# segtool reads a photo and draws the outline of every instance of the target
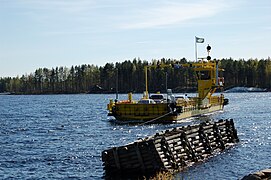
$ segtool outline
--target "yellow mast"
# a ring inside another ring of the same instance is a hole
[[[147,65],[144,67],[145,71],[145,93],[143,97],[144,99],[148,99],[149,98],[148,87],[148,75],[147,71],[148,73],[148,68],[152,68],[153,66],[153,68],[158,67],[162,68],[166,67],[170,67],[173,65],[163,64],[159,64],[157,65]]]
[[[148,76],[147,72],[148,70],[148,66],[143,67],[145,68],[145,86],[146,90],[145,88],[145,93],[143,98],[146,99],[150,98],[149,97],[148,92]]]

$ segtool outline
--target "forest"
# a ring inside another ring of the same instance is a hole
[[[123,62],[111,63],[107,63],[103,66],[88,65],[86,64],[69,67],[41,68],[35,70],[35,72],[15,77],[0,77],[0,92],[9,92],[13,94],[63,94],[86,93],[116,93],[116,86],[119,93],[128,93],[126,92],[142,93],[145,88],[145,82],[144,65],[162,63],[166,64],[187,63],[189,62],[184,58],[178,60],[172,59],[167,59],[153,60],[150,62],[138,59],[128,60]],[[254,87],[263,88],[269,91],[271,90],[271,61],[270,57],[267,59],[253,59],[245,60],[243,59],[235,60],[231,58],[219,60],[219,66],[224,69],[223,76],[225,80],[225,89],[238,86],[245,87]],[[154,92],[158,91],[165,92],[166,88],[172,89],[174,93],[181,92],[192,92],[196,91],[196,75],[192,68],[181,68],[177,69],[171,68],[156,68],[148,70],[149,91]]]

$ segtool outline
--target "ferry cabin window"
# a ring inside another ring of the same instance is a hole
[[[211,76],[210,75],[210,71],[199,71],[197,74],[199,80],[210,80]]]
[[[160,95],[151,95],[150,99],[151,98],[152,99],[165,99],[163,95],[162,94]]]

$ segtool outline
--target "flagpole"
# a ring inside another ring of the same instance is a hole
[[[196,41],[197,37],[195,35],[195,59],[197,63],[197,39]]]

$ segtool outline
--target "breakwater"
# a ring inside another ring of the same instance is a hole
[[[151,175],[159,171],[169,171],[174,172],[183,170],[184,168],[192,165],[198,162],[203,161],[207,158],[216,153],[224,150],[239,141],[233,120],[219,120],[218,122],[208,123],[203,123],[191,126],[186,126],[178,127],[163,131],[154,135],[136,141],[123,146],[115,147],[109,149],[102,152],[102,159],[106,177],[123,176],[132,176]]]

